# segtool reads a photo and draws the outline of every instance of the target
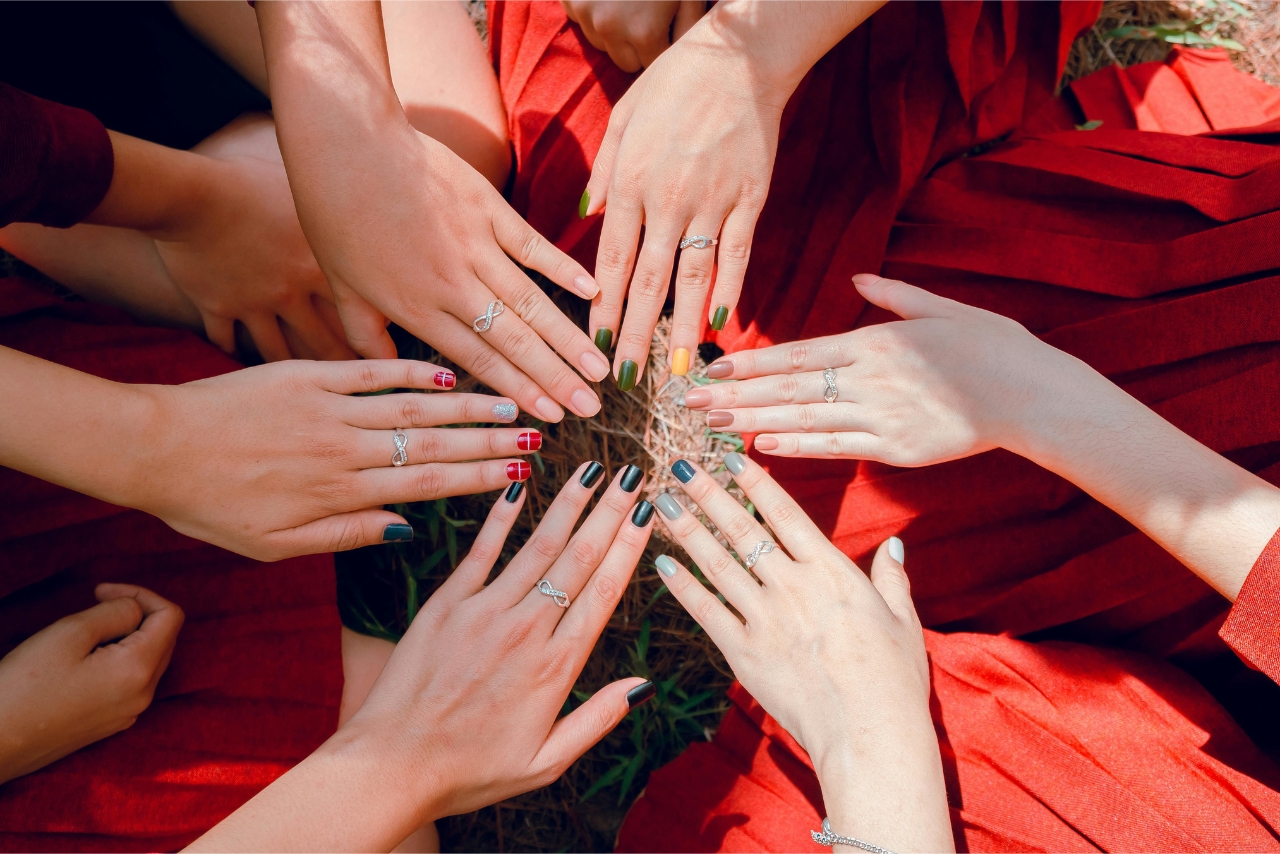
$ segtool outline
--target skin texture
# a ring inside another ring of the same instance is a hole
[[[561,0],[561,4],[570,20],[578,24],[587,40],[596,48],[607,53],[617,66],[626,72],[635,72],[652,65],[658,56],[686,33],[706,12],[705,0],[647,0],[641,3],[634,0]]]
[[[637,494],[623,492],[615,479],[576,534],[572,528],[594,491],[579,483],[585,464],[569,480],[530,539],[492,584],[485,583],[525,499],[496,502],[470,553],[421,611],[391,656],[360,710],[321,748],[196,842],[191,850],[388,850],[418,827],[441,816],[470,811],[550,782],[628,713],[626,693],[643,682],[635,677],[610,684],[562,719],[558,716],[582,667],[623,592],[652,528],[636,526],[628,518]],[[534,588],[542,578],[569,595],[571,605],[564,610]]]
[[[824,800],[834,832],[897,851],[954,851],[941,759],[929,709],[929,671],[921,626],[911,599],[907,576],[886,542],[877,553],[869,577],[827,540],[799,507],[757,464],[741,457],[742,471],[734,476],[775,537],[700,468],[682,487],[740,555],[748,555],[762,539],[782,546],[762,555],[749,574],[689,511],[662,522],[741,619],[681,565],[662,580],[718,646],[741,683],[811,755]]]
[[[1192,439],[1079,360],[1045,344],[1011,319],[940,297],[898,281],[862,274],[853,279],[863,297],[905,319],[839,335],[735,354],[722,358],[736,382],[714,384],[686,393],[686,405],[732,415],[731,430],[757,434],[754,448],[769,455],[876,460],[898,466],[924,466],[1004,447],[1069,480],[1130,521],[1231,601],[1280,522],[1280,491]],[[840,398],[835,404],[824,403],[823,367],[835,367]]]

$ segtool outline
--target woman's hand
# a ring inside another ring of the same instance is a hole
[[[607,53],[618,67],[627,72],[635,72],[652,64],[660,54],[679,39],[706,11],[706,0],[655,0],[651,2],[632,2],[628,0],[560,0],[568,18],[578,24],[587,40],[596,48]]]
[[[515,488],[496,504],[468,556],[418,614],[355,716],[324,746],[195,843],[196,850],[389,850],[416,828],[439,817],[471,811],[554,781],[570,764],[620,722],[633,705],[652,695],[652,686],[635,677],[611,683],[565,717],[559,717],[573,685],[628,582],[650,534],[652,506],[632,507],[641,478],[629,467],[618,475],[576,534],[572,529],[598,483],[599,465],[580,466],[523,548],[492,582],[485,585],[524,497]],[[564,606],[537,588],[544,581]]]
[[[868,576],[828,541],[794,501],[761,468],[740,454],[729,454],[724,462],[775,536],[706,474],[682,459],[671,467],[688,495],[727,538],[736,554],[755,566],[746,571],[695,518],[668,494],[657,501],[666,526],[741,619],[690,573],[666,555],[658,559],[658,567],[668,588],[715,642],[743,685],[803,746],[813,761],[833,830],[897,852],[953,850],[941,758],[929,711],[930,679],[922,632],[902,565],[903,543],[893,538],[881,546]]]
[[[130,727],[151,702],[157,684],[168,665],[184,616],[181,608],[144,588],[121,584],[99,584],[94,593],[101,604],[59,620],[26,640],[0,660],[0,783],[37,770],[81,748]]]

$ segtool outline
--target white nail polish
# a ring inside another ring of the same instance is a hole
[[[888,538],[888,551],[891,558],[900,564],[904,565],[905,559],[905,551],[904,544],[897,536]]]

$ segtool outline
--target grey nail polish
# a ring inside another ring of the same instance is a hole
[[[514,404],[503,403],[493,406],[493,414],[495,421],[506,423],[514,421],[518,414],[518,407]]]
[[[625,492],[630,493],[636,490],[643,476],[642,470],[635,466],[629,465],[624,471],[618,485]]]
[[[679,517],[682,512],[682,507],[671,495],[665,493],[658,495],[655,501],[656,505],[661,512],[669,519],[673,520]]]
[[[412,541],[414,534],[413,528],[409,524],[394,523],[386,526],[384,530],[382,542],[386,543]]]
[[[736,452],[730,452],[724,456],[724,463],[726,467],[732,474],[737,475],[742,474],[746,467],[746,458]]]
[[[652,681],[647,681],[629,691],[626,696],[628,707],[632,710],[646,702],[655,695],[657,689]]]
[[[677,565],[669,556],[661,555],[655,559],[655,565],[661,574],[668,578],[674,577],[677,571]]]
[[[637,527],[643,527],[648,524],[653,515],[654,505],[646,500],[642,500],[635,508],[631,518],[632,523]]]
[[[592,488],[599,480],[604,470],[603,466],[598,462],[592,461],[584,471],[580,478],[580,485],[586,488]]]

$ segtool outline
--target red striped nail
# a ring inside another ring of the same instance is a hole
[[[513,481],[523,481],[528,479],[531,475],[531,468],[529,463],[521,461],[509,463],[506,468],[506,472],[509,479]]]
[[[453,388],[456,384],[456,377],[454,373],[447,371],[441,371],[436,373],[434,379],[437,386],[443,388]]]
[[[522,433],[518,436],[517,443],[518,448],[523,451],[537,451],[542,446],[542,437],[539,431],[528,431]]]

